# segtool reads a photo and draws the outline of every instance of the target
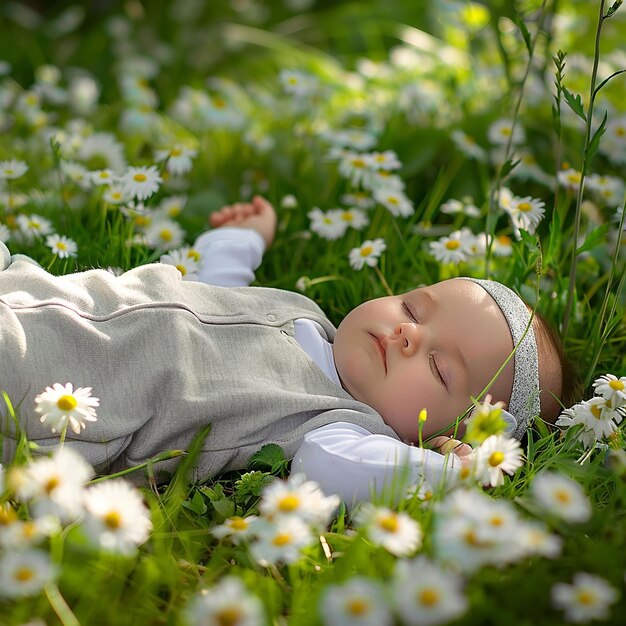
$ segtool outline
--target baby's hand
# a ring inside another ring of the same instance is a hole
[[[453,453],[459,458],[463,467],[469,467],[471,460],[472,447],[458,440],[445,436],[437,436],[427,442],[432,445],[432,449],[439,451],[442,454]]]
[[[233,227],[250,228],[257,231],[263,238],[268,248],[273,241],[276,229],[276,224],[277,220],[275,211],[272,205],[265,199],[260,196],[254,196],[252,203],[236,203],[232,205],[228,205],[213,213],[209,217],[209,221],[212,226],[216,228],[224,226]]]

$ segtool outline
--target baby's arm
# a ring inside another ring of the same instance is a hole
[[[308,479],[317,481],[326,494],[338,494],[349,506],[370,498],[373,493],[379,495],[389,491],[398,498],[409,486],[425,482],[434,490],[444,482],[455,480],[462,465],[460,459],[452,454],[445,456],[435,451],[407,445],[388,436],[372,434],[367,429],[351,423],[337,422],[316,429],[307,433],[293,460],[291,472],[303,472]]]
[[[197,279],[208,284],[229,287],[248,286],[254,279],[254,272],[261,263],[265,249],[272,242],[276,224],[276,216],[272,204],[256,195],[252,203],[240,203],[225,207],[211,215],[210,220],[217,228],[204,233],[197,238],[193,247],[201,254],[202,265]]]

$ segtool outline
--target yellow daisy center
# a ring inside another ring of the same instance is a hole
[[[32,521],[26,521],[22,527],[22,536],[27,539],[33,538],[36,534],[37,528],[36,524]]]
[[[189,258],[190,258],[196,261],[200,261],[201,255],[197,250],[191,249],[187,252],[188,259]]]
[[[489,458],[488,462],[490,466],[495,467],[499,466],[504,460],[505,456],[501,451],[496,451],[491,454]]]
[[[387,198],[387,202],[391,204],[395,205],[399,204],[399,201],[397,197],[393,196],[388,196]]]
[[[60,241],[58,243],[57,241],[56,247],[58,250],[65,251],[68,249],[66,244],[64,242]]]
[[[518,209],[523,212],[528,212],[532,210],[532,204],[531,204],[527,202],[522,202],[518,204]]]
[[[290,512],[295,510],[299,508],[300,504],[300,500],[297,495],[292,494],[288,494],[279,501],[278,505],[278,509],[284,512]]]
[[[353,214],[348,211],[346,211],[342,213],[341,217],[343,221],[349,222],[353,221],[354,217]]]
[[[504,519],[500,516],[494,516],[490,518],[490,523],[492,526],[499,527],[503,525],[504,521]]]
[[[71,411],[76,407],[78,403],[76,399],[73,395],[62,395],[57,401],[57,406],[60,410],[65,411]]]
[[[98,176],[102,179],[106,179],[110,178],[110,174],[109,173],[105,171],[101,171]]]
[[[373,247],[368,245],[361,248],[360,254],[362,257],[366,257],[370,256],[373,252],[374,251]]]
[[[145,174],[141,173],[137,173],[133,176],[133,180],[137,182],[142,183],[146,181],[147,180],[147,176]]]
[[[226,108],[226,102],[223,98],[219,97],[214,97],[213,100],[213,105],[217,108],[222,109]]]
[[[420,604],[424,606],[431,607],[435,605],[439,602],[440,596],[439,592],[435,589],[430,588],[426,588],[419,591],[418,596],[418,600]]]
[[[501,235],[497,237],[497,240],[500,244],[505,245],[510,245],[512,242],[511,238],[506,235]]]
[[[291,543],[291,536],[287,533],[278,533],[274,538],[272,542],[275,546],[282,546],[287,545]]]
[[[244,519],[238,516],[230,518],[229,524],[233,530],[242,531],[248,528],[248,522]]]
[[[392,514],[381,518],[379,522],[379,526],[385,531],[388,532],[393,533],[397,532],[399,526],[398,521],[396,516]]]
[[[54,476],[48,479],[48,480],[43,486],[44,491],[48,494],[52,493],[59,485],[60,483],[59,477]]]
[[[215,614],[216,623],[220,626],[235,626],[241,621],[242,615],[241,610],[236,607],[227,607],[222,609]]]
[[[580,183],[581,177],[580,173],[571,173],[573,174],[569,174],[567,178],[568,182],[573,183]]]
[[[353,166],[358,168],[362,168],[366,166],[366,164],[364,160],[359,158],[356,158],[351,161],[351,162]]]
[[[14,576],[15,580],[22,583],[30,581],[34,576],[33,570],[27,567],[20,567],[15,571]]]
[[[615,129],[615,133],[616,135],[621,137],[626,136],[626,127],[623,127],[619,126]]]
[[[581,590],[577,595],[578,603],[584,605],[588,606],[594,604],[595,598],[593,594],[585,590]]]
[[[7,169],[4,169],[4,174],[8,176],[14,175],[13,174],[14,172],[15,171],[9,168],[5,168]]]
[[[119,529],[122,525],[122,517],[118,511],[113,510],[108,512],[103,518],[103,521],[106,527],[112,530]]]
[[[298,81],[297,77],[289,77],[288,79],[288,83],[291,85],[297,85],[299,81]]]
[[[449,250],[453,251],[458,249],[460,246],[460,242],[456,240],[451,240],[447,242],[446,241],[445,247]]]
[[[557,501],[563,504],[569,504],[571,501],[571,495],[567,490],[561,489],[554,492],[554,496]]]
[[[182,150],[179,148],[175,148],[170,151],[170,156],[173,157],[177,157],[181,155],[182,154]]]
[[[187,272],[187,270],[184,265],[180,264],[179,264],[175,266],[180,272],[183,276],[185,276]]]
[[[121,192],[112,192],[111,194],[111,198],[114,200],[120,200],[122,199],[122,195]]]
[[[591,412],[596,419],[601,419],[601,408],[597,405],[595,404],[590,407]]]
[[[612,390],[617,391],[622,391],[626,388],[623,382],[619,380],[612,380],[609,382],[609,386]]]
[[[173,237],[172,232],[168,229],[162,229],[159,234],[160,238],[164,241],[171,241]]]
[[[354,598],[348,602],[347,607],[347,612],[351,615],[360,616],[365,615],[368,611],[369,605],[365,599],[359,598]]]

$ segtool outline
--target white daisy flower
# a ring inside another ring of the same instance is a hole
[[[166,161],[166,167],[167,171],[176,176],[180,176],[189,172],[192,168],[192,159],[197,155],[197,151],[189,148],[181,144],[176,144],[170,149],[160,150],[156,152],[155,161]]]
[[[91,171],[90,174],[91,180],[95,186],[100,186],[109,185],[116,181],[116,177],[112,170],[108,169],[101,169],[99,170]]]
[[[32,241],[34,237],[42,237],[52,233],[53,231],[53,227],[51,221],[39,215],[35,214],[27,215],[21,214],[17,216],[16,220],[21,233],[26,237],[28,241]]]
[[[566,410],[561,414],[556,422],[557,426],[571,427],[582,423],[584,427],[579,438],[587,448],[594,443],[608,438],[617,428],[623,417],[623,408],[614,409],[610,402],[601,397],[594,397],[589,400],[581,402]]]
[[[87,191],[92,188],[93,182],[90,172],[84,165],[73,161],[65,160],[61,160],[61,170],[67,177],[71,181],[83,190]]]
[[[324,133],[325,139],[337,146],[343,146],[351,150],[360,151],[368,151],[376,145],[377,140],[374,134],[365,130],[351,129],[345,129],[338,131],[331,131]]]
[[[82,527],[89,539],[95,544],[108,551],[123,554],[132,554],[137,546],[145,542],[149,537],[152,527],[149,510],[144,503],[139,491],[124,479],[115,479],[102,482],[90,487],[84,492],[84,507],[88,514],[83,521]]]
[[[626,116],[611,119],[607,122],[606,129],[599,146],[599,151],[605,155],[612,163],[620,165],[626,164]]]
[[[46,584],[54,580],[57,575],[57,569],[53,564],[48,554],[38,550],[32,549],[24,551],[9,551],[0,557],[0,596],[7,598],[19,598],[35,596],[41,592]]]
[[[512,145],[522,144],[525,140],[525,132],[518,122],[513,130],[513,121],[505,119],[500,119],[492,123],[488,130],[488,139],[493,144],[506,146],[510,140]]]
[[[320,598],[320,610],[324,624],[328,626],[391,626],[393,619],[381,586],[378,582],[359,576],[355,576],[342,584],[332,584],[325,587]]]
[[[371,267],[373,267],[377,265],[379,257],[386,250],[386,244],[383,238],[378,238],[374,240],[367,240],[362,243],[361,246],[352,249],[349,254],[349,260],[350,266],[355,270],[361,270],[365,264]]]
[[[395,217],[401,216],[404,217],[408,217],[414,213],[414,209],[413,204],[402,191],[390,188],[377,188],[379,189],[374,189],[373,194],[375,200],[386,208]]]
[[[311,74],[299,71],[289,70],[282,70],[279,75],[279,80],[285,92],[300,98],[308,96],[314,93],[317,89],[319,84],[317,78]]]
[[[523,198],[515,197],[511,202],[507,210],[515,227],[523,229],[527,231],[532,235],[535,231],[537,226],[545,214],[545,201],[528,196]]]
[[[78,388],[74,389],[72,383],[68,382],[64,385],[55,382],[52,387],[46,387],[45,391],[36,396],[35,401],[36,405],[35,412],[41,415],[40,421],[48,423],[53,433],[60,432],[69,425],[77,435],[86,427],[85,421],[93,422],[97,420],[95,407],[99,406],[99,399],[91,396],[92,387]]]
[[[46,244],[51,250],[55,254],[60,258],[76,257],[77,253],[77,245],[75,241],[67,237],[56,234],[47,236],[46,240]]]
[[[128,196],[123,186],[118,183],[114,183],[107,188],[104,193],[103,196],[104,201],[110,204],[115,205],[121,205],[129,200]]]
[[[174,266],[179,270],[184,280],[198,280],[199,263],[192,257],[188,254],[189,248],[182,248],[175,250],[170,250],[170,252],[161,256],[160,261],[161,263]]]
[[[321,237],[328,240],[334,240],[343,236],[348,228],[348,223],[341,219],[341,211],[337,210],[325,212],[321,211],[318,207],[314,207],[307,215],[311,221],[310,229]]]
[[[579,523],[587,521],[591,516],[591,507],[589,501],[582,488],[577,482],[563,475],[546,471],[535,476],[531,484],[531,492],[538,504],[550,514],[570,523]]]
[[[612,176],[595,174],[591,174],[586,177],[585,189],[591,191],[596,198],[605,206],[616,206],[622,203],[624,195],[624,181],[620,178]]]
[[[277,480],[264,490],[260,504],[260,511],[266,518],[273,519],[278,516],[295,516],[308,523],[324,527],[339,504],[339,498],[334,495],[326,497],[316,482],[307,480],[303,474],[294,474],[286,481]]]
[[[463,581],[458,575],[451,572],[447,572],[422,555],[412,560],[397,560],[392,586],[395,602],[395,607],[401,618],[403,624],[419,626],[425,626],[448,623],[463,615],[466,611],[469,604],[462,591]]]
[[[265,626],[266,620],[262,604],[258,598],[248,592],[243,583],[236,577],[228,576],[219,581],[212,589],[203,589],[194,594],[184,610],[185,624],[192,626]]]
[[[619,596],[618,591],[602,578],[583,572],[579,572],[574,575],[572,584],[560,583],[555,584],[551,590],[552,605],[556,608],[564,611],[565,621],[579,623],[587,623],[592,620],[604,620],[608,618],[610,605],[616,602]]]
[[[513,249],[513,240],[508,236],[504,234],[497,236],[493,239],[492,250],[493,254],[498,257],[506,257],[511,256]]]
[[[370,163],[370,167],[375,170],[382,170],[389,171],[398,169],[402,167],[402,164],[399,160],[396,153],[392,150],[387,150],[383,152],[373,152],[368,155],[368,159]]]
[[[473,453],[475,459],[476,475],[483,485],[495,487],[504,484],[503,473],[512,474],[523,465],[523,453],[518,440],[501,435],[490,435]]]
[[[501,210],[508,211],[515,196],[511,190],[507,187],[501,187],[498,192],[497,197],[497,201],[498,205]]]
[[[163,199],[161,201],[156,212],[159,215],[172,219],[181,214],[186,204],[188,199],[186,195],[174,195]]]
[[[10,238],[12,233],[10,229],[4,224],[0,223],[0,242],[6,243]]]
[[[37,458],[25,467],[12,470],[11,481],[17,496],[21,499],[30,502],[35,519],[49,515],[57,516],[63,521],[76,519],[82,512],[82,500],[84,485],[93,475],[93,468],[77,453],[70,448],[60,447],[49,457]]]
[[[9,159],[11,160],[0,161],[0,179],[7,180],[13,180],[18,178],[25,174],[28,169],[28,165],[24,161],[16,159]]]
[[[454,130],[451,136],[454,143],[461,152],[467,156],[482,162],[486,161],[487,157],[486,151],[477,144],[474,138],[460,130]]]
[[[407,514],[403,512],[397,512],[385,507],[376,507],[368,503],[368,505],[363,507],[360,514],[360,525],[365,526],[367,535],[371,542],[384,548],[391,553],[400,557],[412,554],[422,546],[423,533],[419,523]]]
[[[519,162],[509,175],[516,180],[526,181],[531,180],[548,186],[552,186],[553,178],[544,172],[539,166],[533,154],[527,151],[522,150],[513,158]]]
[[[356,192],[343,194],[340,199],[343,204],[365,210],[373,208],[375,206],[375,202],[371,196],[371,195],[366,192]]]
[[[282,197],[280,204],[281,207],[287,209],[292,209],[298,207],[298,201],[295,195],[291,194],[287,194]]]
[[[468,229],[453,232],[448,236],[441,237],[438,241],[428,243],[430,252],[435,259],[441,263],[452,263],[456,264],[467,261],[473,256],[474,236]]]
[[[264,566],[274,563],[294,563],[300,558],[302,549],[310,545],[314,540],[308,525],[299,518],[294,516],[279,516],[272,522],[261,518],[255,525],[255,532],[258,538],[250,547],[253,558],[260,564]]]
[[[357,187],[361,185],[370,172],[369,154],[365,153],[352,152],[348,152],[341,157],[338,168],[340,175],[349,180],[352,186]]]
[[[130,196],[141,201],[146,199],[158,191],[162,179],[158,172],[157,167],[153,165],[151,166],[129,167],[121,179],[126,193]]]
[[[557,177],[559,184],[570,190],[577,191],[580,185],[582,177],[582,173],[578,171],[571,168],[569,169],[558,172]]]
[[[181,246],[185,236],[185,232],[177,222],[167,219],[158,219],[148,225],[145,231],[146,246],[160,250],[169,250],[173,248],[177,248]]]
[[[392,190],[395,192],[402,192],[405,188],[404,182],[399,176],[385,170],[378,170],[376,171],[370,171],[364,179],[363,182],[363,186],[367,189],[373,192],[376,190],[383,190],[387,191]]]
[[[619,407],[626,404],[626,375],[619,378],[612,374],[606,374],[596,379],[592,385],[596,394],[603,397],[607,402],[607,404],[613,407]]]
[[[211,528],[210,532],[219,539],[223,539],[227,537],[233,540],[233,542],[237,543],[252,536],[254,532],[254,527],[256,522],[259,518],[255,516],[239,517],[241,516],[233,516],[226,519],[224,523]]]
[[[127,167],[127,162],[124,155],[125,151],[124,145],[116,138],[114,134],[107,132],[97,132],[93,134],[83,138],[78,148],[77,154],[77,158],[88,165],[92,170],[97,169],[110,169],[118,175],[121,175]]]
[[[535,555],[539,555],[548,558],[557,558],[561,553],[563,540],[557,535],[549,533],[542,525],[536,522],[526,522],[521,528],[517,535],[517,539],[524,553],[530,556]]]
[[[348,226],[356,230],[361,230],[369,224],[369,220],[365,212],[357,208],[351,208],[349,209],[340,209],[340,219],[346,222]]]

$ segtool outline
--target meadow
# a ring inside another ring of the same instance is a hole
[[[169,263],[192,281],[203,262],[190,247],[219,207],[261,194],[278,210],[278,230],[253,284],[302,292],[317,302],[335,325],[360,302],[458,276],[490,277],[512,287],[559,331],[571,363],[570,397],[555,427],[537,418],[519,448],[503,436],[499,407],[476,398],[475,461],[453,486],[435,489],[420,483],[394,501],[382,497],[354,510],[289,471],[289,461],[276,445],[260,449],[247,468],[200,484],[188,480],[195,449],[210,432],[201,432],[166,485],[135,488],[121,476],[99,476],[65,445],[48,458],[23,438],[12,463],[0,468],[0,626],[102,624],[306,625],[622,623],[626,608],[626,314],[625,208],[626,142],[626,7],[602,0],[441,1],[221,0],[129,0],[125,2],[3,2],[0,13],[0,241],[57,275],[99,267],[118,273],[146,263]],[[37,411],[64,434],[98,416],[98,389],[78,390],[51,374],[48,390],[41,389]],[[0,417],[4,429],[27,410],[2,390]],[[152,472],[168,453],[137,471]]]

